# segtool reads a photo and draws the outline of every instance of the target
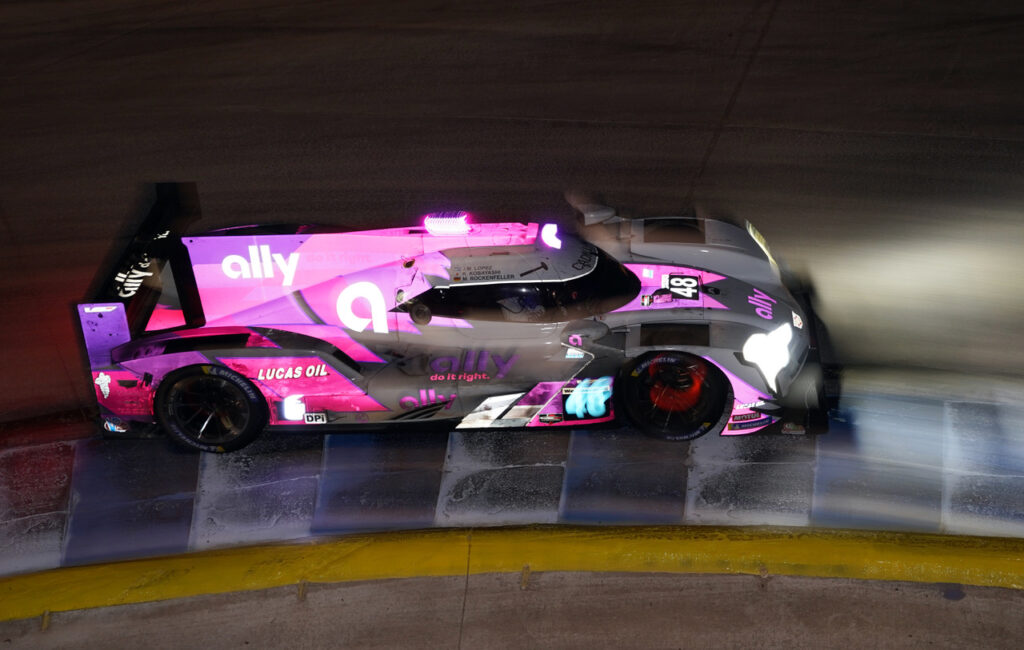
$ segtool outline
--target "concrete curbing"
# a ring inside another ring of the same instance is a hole
[[[407,531],[355,535],[310,543],[269,545],[215,550],[182,555],[58,569],[0,579],[0,620],[24,619],[56,612],[174,599],[200,595],[257,590],[290,585],[491,573],[558,572],[697,573],[773,575],[944,583],[1024,589],[1024,539],[973,537],[911,533],[781,528],[694,527],[593,527],[535,526],[530,527]]]

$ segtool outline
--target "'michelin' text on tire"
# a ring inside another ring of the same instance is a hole
[[[169,374],[161,383],[156,395],[154,408],[159,423],[170,438],[187,447],[212,452],[225,452],[240,449],[258,437],[267,426],[268,410],[262,395],[246,378],[224,367],[213,365],[199,365],[183,368]]]

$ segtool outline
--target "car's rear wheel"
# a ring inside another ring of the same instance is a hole
[[[170,438],[187,447],[210,452],[227,452],[242,448],[261,434],[268,422],[268,410],[263,397],[251,382],[236,372],[217,365],[199,365],[180,369],[167,375],[161,383],[155,398],[155,412],[159,423]]]
[[[615,390],[620,408],[637,428],[649,435],[670,440],[692,440],[708,433],[721,431],[731,414],[732,392],[730,382],[718,368],[700,357],[678,352],[667,351],[646,354],[627,363],[620,371]]]

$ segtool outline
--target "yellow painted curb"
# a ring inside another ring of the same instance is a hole
[[[813,531],[806,529],[688,527],[551,527],[434,530],[356,535],[323,542],[238,548],[108,564],[65,568],[0,579],[0,620],[27,618],[50,612],[101,607],[219,593],[255,590],[308,582],[317,583],[507,572],[548,571],[753,574],[954,583],[1024,589],[1024,540],[1016,539],[854,531]]]

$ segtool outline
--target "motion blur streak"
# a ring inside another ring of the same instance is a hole
[[[852,393],[844,402],[843,420],[832,434],[819,440],[811,524],[816,525],[1024,537],[1024,422],[1024,409],[990,382],[985,394],[969,399],[936,395],[887,394],[882,386],[875,383],[876,395]],[[952,396],[970,391],[967,380],[948,376],[941,390]],[[920,376],[904,375],[902,380],[909,384],[928,384]],[[1020,386],[1003,386],[1019,396]]]
[[[985,212],[975,209],[955,213],[947,207],[881,218],[870,238],[855,238],[844,244],[833,243],[806,253],[801,261],[811,268],[822,299],[822,312],[848,362],[857,364],[928,367],[955,371],[1017,373],[1024,364],[1024,346],[1014,345],[1024,318],[1024,266],[1020,259],[1021,226],[1010,213]]]

